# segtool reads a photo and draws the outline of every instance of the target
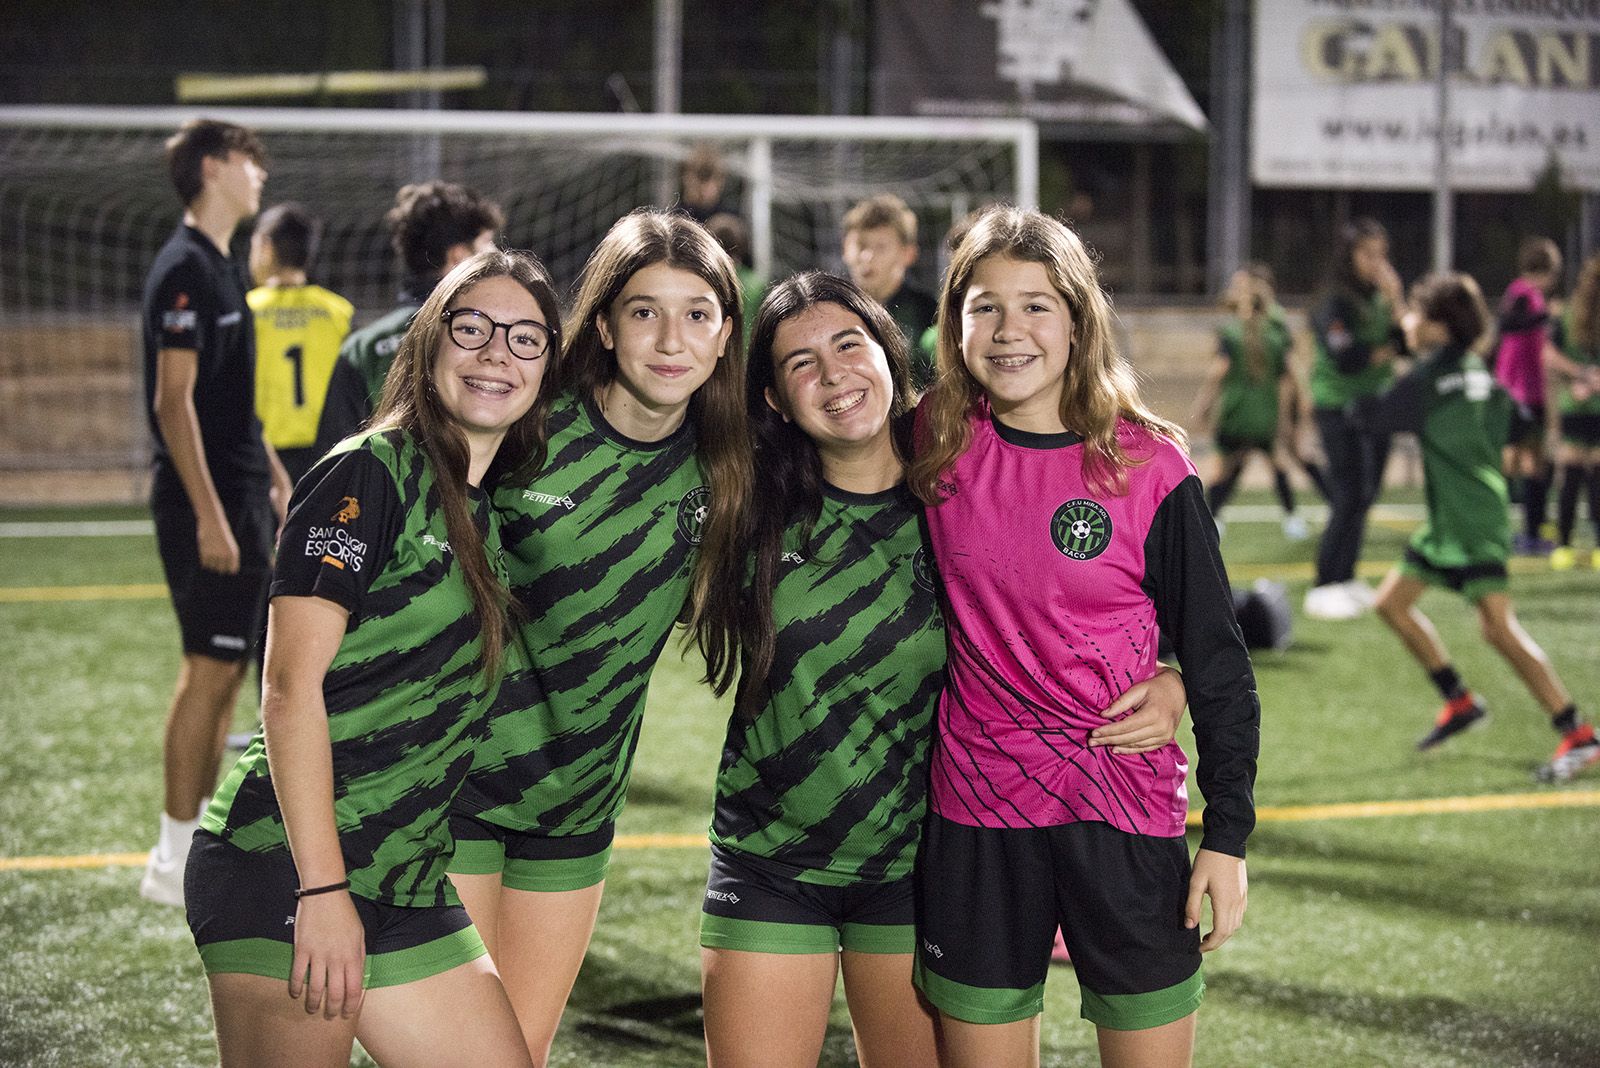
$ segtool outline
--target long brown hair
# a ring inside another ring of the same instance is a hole
[[[1571,297],[1572,342],[1591,359],[1600,351],[1600,254],[1595,254],[1583,265]]]
[[[890,414],[895,452],[904,462],[910,455],[909,415],[913,404],[909,344],[888,311],[849,280],[812,270],[792,277],[771,288],[758,310],[752,332],[744,397],[754,442],[755,483],[763,487],[761,507],[750,509],[748,538],[730,546],[734,555],[715,563],[716,578],[706,612],[710,624],[721,628],[740,650],[741,662],[735,712],[752,719],[767,700],[766,682],[774,659],[776,634],[772,616],[772,599],[787,528],[799,522],[805,530],[800,551],[808,558],[814,556],[809,538],[823,506],[824,483],[821,456],[813,440],[766,402],[766,390],[777,388],[773,348],[780,325],[821,304],[834,304],[856,315],[884,352],[894,386]],[[720,695],[726,687],[725,679],[715,691]]]
[[[373,431],[400,430],[410,434],[435,470],[434,489],[443,512],[452,553],[462,569],[479,620],[485,677],[497,675],[509,626],[510,594],[488,562],[483,538],[472,518],[467,492],[469,450],[466,435],[442,403],[434,384],[434,370],[441,344],[449,343],[443,316],[460,294],[484,280],[507,276],[519,284],[537,301],[552,337],[544,359],[557,361],[557,367],[547,367],[532,407],[508,429],[484,479],[486,489],[504,479],[527,480],[544,462],[547,442],[545,420],[550,404],[552,372],[558,370],[561,333],[558,300],[546,270],[532,254],[494,249],[471,256],[444,277],[414,317],[400,345],[374,417]]]
[[[559,379],[562,391],[589,398],[614,381],[618,373],[615,354],[604,346],[597,324],[636,272],[659,264],[691,272],[710,285],[731,327],[725,349],[709,379],[690,397],[688,415],[696,435],[697,457],[708,484],[710,499],[692,579],[687,620],[707,663],[707,680],[721,691],[729,685],[736,669],[736,656],[726,631],[714,622],[710,606],[717,578],[715,569],[737,552],[745,527],[754,480],[744,397],[745,360],[742,300],[735,264],[707,230],[687,216],[640,208],[615,223],[585,264],[578,282]]]
[[[945,274],[938,310],[937,376],[924,402],[926,413],[918,450],[907,477],[912,490],[927,504],[936,505],[945,497],[939,479],[971,445],[970,419],[983,397],[982,387],[963,362],[961,347],[962,303],[978,262],[991,255],[1041,264],[1071,312],[1073,331],[1059,414],[1063,425],[1084,438],[1086,478],[1103,492],[1126,492],[1125,468],[1136,462],[1116,440],[1117,421],[1125,420],[1183,446],[1187,440],[1181,428],[1155,415],[1142,402],[1133,368],[1115,345],[1111,305],[1100,285],[1091,254],[1068,225],[1036,211],[999,204],[984,210],[961,241]]]

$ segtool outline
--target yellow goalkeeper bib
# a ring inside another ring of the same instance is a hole
[[[287,287],[267,286],[254,289],[246,296],[255,320],[257,347],[256,378],[256,407],[269,443],[275,448],[300,448],[315,444],[318,424],[340,345],[350,328],[354,308],[349,301],[317,285]]]

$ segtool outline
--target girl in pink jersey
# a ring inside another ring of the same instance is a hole
[[[1511,282],[1500,301],[1497,320],[1499,338],[1493,363],[1494,376],[1518,405],[1503,459],[1507,476],[1521,481],[1521,501],[1524,513],[1524,530],[1513,538],[1513,551],[1525,555],[1547,555],[1554,546],[1541,536],[1550,488],[1550,466],[1546,446],[1548,431],[1545,370],[1546,350],[1550,348],[1550,313],[1546,299],[1560,279],[1562,259],[1559,248],[1549,238],[1529,237],[1522,242],[1518,255],[1519,276]]]
[[[1060,924],[1079,975],[1083,1016],[1096,1024],[1103,1065],[1188,1064],[1201,992],[1200,954],[1224,943],[1241,922],[1246,896],[1244,844],[1254,822],[1253,787],[1260,718],[1253,677],[1202,490],[1179,429],[1152,414],[1140,401],[1130,367],[1113,346],[1110,309],[1086,249],[1066,226],[1036,212],[996,206],[980,215],[954,254],[941,297],[937,382],[918,412],[918,451],[908,481],[927,504],[928,527],[947,597],[949,661],[931,770],[930,819],[920,863],[917,983],[940,1012],[946,1067],[1037,1065],[1039,1013],[1053,933]],[[1184,838],[1188,760],[1176,742],[1143,754],[1119,754],[1087,745],[1096,709],[1157,670],[1157,645],[1165,632],[1185,670],[1200,761],[1196,776],[1207,801],[1204,838],[1192,866]],[[1201,940],[1203,897],[1212,899],[1213,927]]]

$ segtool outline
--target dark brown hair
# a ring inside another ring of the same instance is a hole
[[[321,225],[301,204],[289,202],[272,206],[261,213],[256,223],[255,232],[261,234],[271,247],[275,263],[282,268],[304,271],[315,257],[320,240]]]
[[[983,396],[982,387],[966,367],[961,352],[962,303],[978,262],[991,255],[1041,264],[1071,312],[1072,336],[1060,411],[1061,423],[1084,438],[1086,476],[1094,487],[1118,493],[1125,491],[1124,469],[1135,462],[1116,439],[1118,420],[1125,420],[1183,446],[1187,440],[1181,428],[1155,415],[1142,402],[1133,368],[1115,345],[1111,305],[1100,285],[1092,256],[1077,235],[1065,223],[1035,211],[1000,204],[984,210],[963,238],[946,272],[938,308],[937,377],[925,400],[926,423],[907,482],[926,504],[937,505],[944,497],[939,478],[966,451],[971,441],[970,419]]]
[[[249,128],[233,123],[204,118],[188,120],[164,144],[169,175],[173,186],[186,208],[202,193],[203,160],[207,158],[226,159],[231,152],[242,152],[264,168],[267,162],[266,152],[257,134]]]
[[[384,217],[391,233],[391,243],[409,278],[434,278],[444,270],[448,250],[459,244],[472,245],[484,230],[497,231],[504,225],[504,215],[499,206],[469,187],[442,181],[408,184],[397,191],[394,205]]]
[[[1436,272],[1426,276],[1415,284],[1411,292],[1411,302],[1424,318],[1441,324],[1446,328],[1452,345],[1468,349],[1485,336],[1491,323],[1490,315],[1477,283],[1469,275],[1458,272]]]
[[[708,483],[710,499],[694,570],[686,619],[707,663],[707,680],[720,689],[727,688],[736,669],[734,650],[708,613],[718,565],[733,555],[745,528],[753,482],[751,453],[744,399],[744,331],[741,293],[733,260],[703,226],[684,215],[640,208],[615,222],[583,267],[568,324],[559,384],[561,390],[588,399],[613,382],[618,374],[615,354],[603,345],[598,323],[636,272],[659,264],[685,270],[703,279],[716,295],[723,318],[732,323],[725,349],[708,380],[690,397],[688,415],[696,435],[698,460]]]
[[[551,333],[551,345],[544,359],[557,361],[557,366],[547,367],[532,407],[509,428],[483,481],[486,489],[502,481],[527,481],[545,461],[546,439],[545,418],[553,388],[549,384],[559,366],[561,332],[559,304],[546,270],[532,254],[490,249],[463,261],[441,281],[418,311],[403,338],[386,381],[373,423],[373,431],[405,430],[425,453],[434,472],[435,487],[455,560],[461,565],[480,624],[485,676],[492,677],[498,672],[510,623],[509,593],[489,563],[467,496],[469,449],[465,434],[445,408],[434,385],[434,371],[441,345],[450,343],[442,316],[467,289],[487,279],[509,276],[534,297]]]
[[[823,472],[820,454],[812,439],[766,403],[766,390],[778,390],[773,348],[779,327],[818,305],[833,304],[857,316],[884,352],[894,385],[890,416],[895,428],[894,443],[902,462],[910,458],[910,412],[913,405],[909,344],[888,311],[848,279],[814,270],[791,277],[771,289],[758,310],[753,329],[744,396],[754,442],[755,484],[763,487],[761,508],[750,508],[748,537],[728,547],[731,555],[716,564],[717,581],[706,612],[712,626],[721,628],[740,650],[741,664],[735,711],[751,719],[767,701],[767,679],[775,655],[772,598],[787,529],[797,523],[804,525],[802,554],[813,556],[809,540],[823,503]]]

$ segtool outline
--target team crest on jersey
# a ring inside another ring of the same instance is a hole
[[[689,491],[680,501],[678,507],[678,526],[681,533],[690,544],[699,545],[709,506],[710,492],[708,487],[702,486]]]
[[[932,555],[924,545],[916,550],[912,560],[913,579],[917,586],[929,592],[937,592],[939,582],[936,564]]]
[[[1096,501],[1080,498],[1066,501],[1055,512],[1051,522],[1051,537],[1058,550],[1064,555],[1076,560],[1089,560],[1101,555],[1110,544],[1112,533],[1112,523],[1108,511]]]
[[[360,516],[361,512],[358,499],[352,496],[343,496],[339,508],[332,517],[333,521],[342,524],[348,524]]]

